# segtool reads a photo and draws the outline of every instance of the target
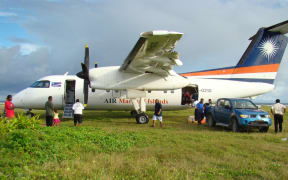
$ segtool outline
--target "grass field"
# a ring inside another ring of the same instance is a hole
[[[73,120],[63,121],[59,127],[48,127],[42,126],[33,130],[29,129],[20,129],[0,136],[0,178],[52,179],[173,179],[288,179],[288,141],[283,141],[282,138],[288,137],[288,119],[286,114],[284,121],[284,133],[274,134],[274,129],[272,125],[267,133],[259,133],[258,131],[235,133],[220,127],[214,128],[209,128],[203,125],[187,124],[187,117],[193,114],[193,109],[181,111],[171,111],[163,113],[164,127],[151,128],[151,121],[145,125],[137,125],[134,118],[129,117],[130,112],[118,111],[86,111],[82,127],[73,127]],[[40,118],[44,125],[44,111],[36,111]],[[148,112],[150,118],[153,112]]]

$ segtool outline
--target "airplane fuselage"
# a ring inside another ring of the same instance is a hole
[[[74,75],[55,75],[53,76],[48,76],[40,79],[36,82],[45,82],[49,84],[45,86],[42,84],[26,88],[14,96],[14,102],[15,106],[21,108],[44,109],[44,105],[47,100],[48,96],[52,96],[55,108],[59,109],[63,109],[66,103],[73,103],[77,99],[83,102],[83,80]],[[197,99],[204,98],[205,103],[210,99],[214,102],[219,98],[225,97],[230,98],[244,98],[257,96],[268,92],[274,89],[274,85],[272,84],[251,82],[246,82],[227,80],[208,79],[196,77],[187,77],[190,84],[185,87],[195,89],[198,95]],[[131,99],[127,98],[127,90],[102,90],[89,88],[89,100],[87,109],[104,110],[133,110]],[[154,109],[155,100],[159,99],[163,106],[163,110],[174,110],[185,109],[189,106],[183,102],[183,95],[186,91],[184,87],[183,89],[165,90],[160,91],[154,90],[145,90],[145,100],[147,109],[150,110]]]
[[[37,81],[45,81],[50,83],[50,87],[29,87],[23,90],[14,96],[13,101],[16,107],[21,108],[44,109],[45,102],[47,101],[48,96],[52,96],[54,106],[58,109],[62,109],[67,102],[69,97],[69,90],[66,86],[71,82],[75,82],[75,91],[71,94],[75,93],[75,97],[72,97],[73,100],[78,99],[83,102],[83,84],[84,80],[77,77],[73,75],[60,75],[58,76],[49,76],[42,78]],[[132,110],[133,106],[131,100],[126,98],[126,90],[105,90],[93,89],[89,88],[89,101],[88,105],[86,109],[109,110]],[[176,90],[158,91],[146,91],[146,100],[147,109],[154,109],[155,100],[159,99],[163,105],[167,110],[178,109],[184,109],[188,106],[181,106],[181,95],[182,97],[181,89]]]

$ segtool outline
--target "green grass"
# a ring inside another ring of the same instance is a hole
[[[0,135],[0,178],[52,179],[183,179],[288,179],[288,141],[282,141],[281,139],[288,136],[287,114],[284,121],[284,132],[280,134],[274,134],[274,129],[272,125],[267,133],[260,133],[256,130],[247,132],[234,133],[222,127],[210,128],[203,125],[187,124],[187,117],[193,114],[193,110],[184,110],[182,111],[171,111],[163,112],[164,127],[160,128],[158,123],[156,128],[150,128],[151,124],[139,125],[135,123],[135,119],[130,117],[128,111],[85,111],[84,121],[82,127],[73,127],[73,120],[62,121],[61,125],[57,127],[45,127],[43,111],[34,111],[40,115],[43,126],[33,130],[29,129],[18,129],[6,134]],[[148,112],[150,119],[153,112]]]

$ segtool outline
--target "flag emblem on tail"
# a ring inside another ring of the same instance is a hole
[[[260,43],[260,44],[258,48],[260,49],[260,53],[265,57],[269,60],[268,61],[272,58],[277,54],[277,50],[279,49],[275,40],[271,38],[267,38],[263,39]]]

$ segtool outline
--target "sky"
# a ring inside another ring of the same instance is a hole
[[[184,65],[174,69],[179,73],[195,71],[236,65],[250,42],[248,39],[257,32],[260,27],[267,27],[279,23],[288,19],[288,0],[209,0],[204,1],[184,0],[101,0],[0,0],[0,100],[4,100],[8,94],[14,94],[30,85],[42,76],[65,73],[74,74],[82,70],[80,64],[84,58],[84,48],[87,43],[90,49],[90,66],[94,66],[92,62],[97,61],[99,66],[108,66],[121,65],[137,41],[141,32],[153,30],[168,30],[185,33],[176,48]],[[288,55],[287,50],[283,57],[276,81],[276,87],[273,92],[257,97],[255,101],[264,102],[270,102],[278,98],[288,103],[288,97],[286,93],[288,86],[287,80],[288,74]]]

